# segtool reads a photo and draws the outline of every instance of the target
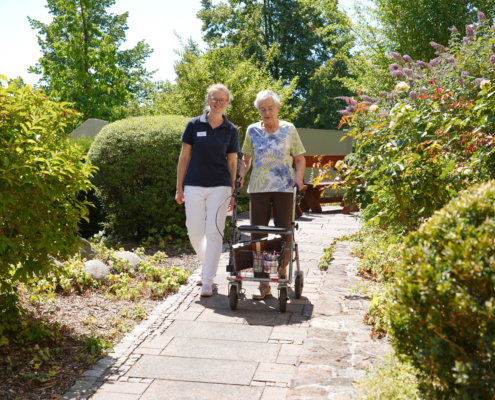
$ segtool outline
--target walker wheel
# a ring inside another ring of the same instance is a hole
[[[296,299],[297,299],[301,298],[303,290],[304,282],[303,275],[296,275],[295,280],[295,295]]]
[[[229,301],[230,307],[232,310],[236,310],[237,306],[238,298],[237,289],[237,285],[230,285],[229,294]]]
[[[287,304],[287,289],[286,287],[282,287],[279,291],[279,306],[281,314],[286,312]]]

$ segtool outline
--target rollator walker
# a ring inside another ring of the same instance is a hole
[[[279,308],[281,313],[285,313],[287,308],[288,294],[288,288],[292,283],[292,277],[294,277],[294,288],[296,300],[301,297],[304,284],[304,277],[300,267],[298,246],[295,240],[295,231],[299,226],[295,223],[296,203],[299,194],[297,186],[293,188],[293,199],[291,213],[291,223],[290,228],[270,226],[250,225],[237,226],[237,217],[236,210],[239,191],[239,162],[238,165],[236,182],[233,195],[234,201],[231,223],[231,237],[228,242],[229,248],[229,263],[227,267],[229,285],[228,290],[229,303],[232,310],[236,310],[240,293],[242,288],[243,281],[266,282],[277,282],[277,286],[279,298]],[[256,234],[267,234],[261,239],[236,243],[237,233]],[[279,274],[284,268],[287,264],[286,274]],[[293,275],[293,266],[296,261],[296,270]],[[286,234],[289,238],[289,244],[285,241]]]

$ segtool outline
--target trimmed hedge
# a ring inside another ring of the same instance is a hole
[[[449,399],[495,399],[495,180],[487,184],[472,187],[439,211],[416,232],[406,238],[403,254],[403,262],[393,294],[394,299],[390,314],[395,348],[399,354],[405,355],[420,372],[420,387],[426,398]]]
[[[97,193],[109,214],[109,223],[110,233],[121,237],[138,239],[157,234],[168,240],[186,237],[187,233],[185,226],[185,210],[183,205],[178,205],[175,200],[176,174],[177,164],[181,149],[180,138],[188,119],[184,117],[174,116],[154,116],[129,118],[109,124],[96,136],[88,154],[89,160],[100,169],[93,181],[98,188]]]

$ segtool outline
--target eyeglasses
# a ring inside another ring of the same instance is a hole
[[[229,100],[224,99],[220,99],[212,98],[210,100],[211,103],[218,103],[222,105],[223,105],[229,102]]]
[[[268,112],[272,113],[275,109],[275,107],[269,107],[268,109],[264,109],[264,108],[259,109],[259,112],[262,114],[266,114]]]

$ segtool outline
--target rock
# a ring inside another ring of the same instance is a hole
[[[80,247],[79,251],[81,255],[81,259],[92,260],[96,259],[97,258],[97,254],[96,250],[92,247],[90,242],[83,238],[81,238],[81,241],[82,247]]]
[[[114,256],[118,258],[124,259],[129,262],[132,267],[135,268],[138,262],[141,261],[141,258],[135,254],[131,252],[127,251],[119,251],[114,253]]]
[[[92,278],[100,282],[105,282],[106,278],[110,273],[110,268],[106,265],[100,261],[96,260],[85,261],[84,265],[86,272],[92,276]]]

